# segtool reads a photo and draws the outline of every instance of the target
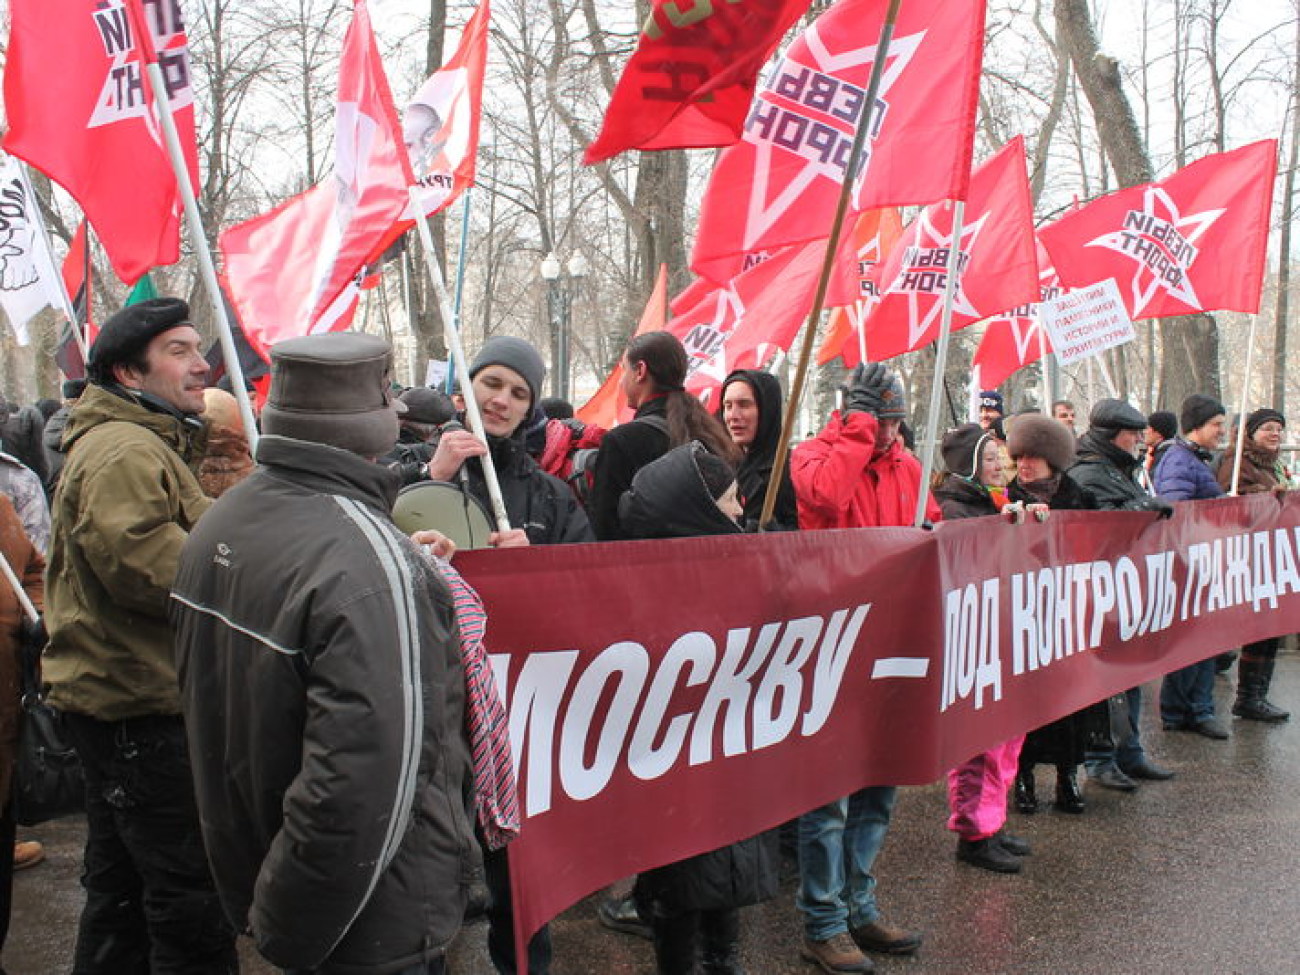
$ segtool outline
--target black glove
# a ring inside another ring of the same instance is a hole
[[[850,375],[845,391],[844,404],[844,413],[862,412],[877,416],[885,403],[884,394],[891,389],[893,378],[888,368],[880,363],[864,363],[858,365]]]
[[[1174,507],[1172,503],[1157,497],[1153,497],[1148,499],[1144,502],[1142,510],[1153,512],[1161,519],[1167,519],[1172,517],[1174,512]]]
[[[24,613],[20,629],[20,635],[23,647],[32,647],[39,655],[48,641],[48,637],[42,617],[33,623]]]

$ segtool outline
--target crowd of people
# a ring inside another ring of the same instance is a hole
[[[857,366],[825,427],[793,449],[778,481],[773,517],[760,524],[781,435],[782,387],[771,373],[742,369],[725,378],[714,413],[684,389],[689,359],[679,340],[662,331],[634,337],[622,357],[622,388],[635,419],[607,431],[579,421],[568,404],[542,398],[546,365],[529,342],[499,335],[484,342],[456,393],[394,386],[387,343],[355,332],[310,336],[277,344],[254,452],[228,392],[209,387],[208,366],[184,301],[163,297],[127,307],[103,323],[84,382],[65,384],[65,402],[5,411],[0,430],[0,550],[44,615],[43,685],[82,761],[86,784],[85,901],[74,950],[77,975],[237,972],[236,934],[249,934],[264,957],[287,973],[437,973],[464,916],[472,862],[481,858],[488,892],[489,955],[497,972],[547,975],[553,947],[544,927],[516,958],[507,843],[520,830],[505,712],[485,653],[483,604],[452,566],[454,544],[436,529],[405,535],[391,520],[400,489],[443,483],[486,513],[491,548],[910,524],[922,500],[930,524],[961,518],[1042,520],[1058,509],[1139,510],[1166,517],[1179,501],[1297,487],[1280,454],[1286,418],[1266,407],[1246,417],[1239,474],[1225,407],[1210,396],[1190,396],[1178,412],[1146,415],[1118,398],[1095,402],[1080,436],[1073,403],[1008,415],[996,390],[980,394],[979,421],[955,427],[941,441],[942,469],[931,486],[904,438],[908,404],[901,378],[882,363]],[[1036,767],[1055,769],[1054,809],[1084,813],[1084,783],[1124,791],[1174,775],[1147,755],[1139,728],[1143,689],[1137,687],[970,758],[947,776],[957,860],[999,874],[1020,872],[1030,845],[1007,828],[1008,800],[1024,816],[1040,811]],[[922,936],[881,916],[873,867],[887,836],[898,789],[874,785],[804,814],[783,829],[798,855],[802,957],[828,974],[872,972],[871,955],[915,953]],[[649,937],[662,975],[740,975],[740,908],[777,896],[777,831],[631,877],[598,911],[608,927]],[[1227,655],[1168,674],[1159,695],[1163,728],[1224,740],[1229,726],[1214,713],[1213,682]],[[15,593],[0,588],[0,789],[7,789],[18,729],[17,648],[23,625]],[[1241,648],[1234,717],[1276,723],[1290,715],[1268,699],[1278,639]],[[7,925],[11,870],[39,859],[39,843],[18,844],[8,805],[0,838],[16,848],[0,870],[0,925]],[[486,437],[466,430],[464,397],[473,397]],[[508,524],[494,522],[493,480]]]

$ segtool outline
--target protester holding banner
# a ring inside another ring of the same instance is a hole
[[[771,373],[761,370],[736,370],[724,380],[721,390],[721,405],[717,414],[734,443],[744,454],[736,472],[747,527],[755,530],[763,506],[782,426],[782,393],[779,380]],[[798,529],[798,512],[794,487],[787,467],[783,470],[771,527],[781,529]]]
[[[1171,502],[1219,497],[1225,493],[1211,471],[1215,451],[1219,448],[1225,432],[1226,408],[1215,398],[1201,394],[1191,394],[1180,407],[1181,436],[1174,441],[1153,472],[1153,487],[1158,496]],[[1216,661],[1211,658],[1167,674],[1162,683],[1160,704],[1164,730],[1189,730],[1213,740],[1225,740],[1230,736],[1227,728],[1216,719],[1213,692]]]
[[[739,958],[739,908],[775,897],[779,889],[778,852],[774,831],[639,874],[635,895],[642,914],[651,920],[658,975],[694,975],[698,932],[700,966],[705,975],[744,975]],[[639,470],[620,502],[620,524],[630,538],[693,537],[739,533],[742,512],[735,473],[726,462],[709,453],[699,442],[679,446]]]
[[[1005,830],[1008,790],[1015,775],[1024,739],[1022,734],[976,756],[948,771],[949,829],[958,834],[957,859],[983,869],[1001,873],[1018,873],[1031,849],[1026,840]],[[946,520],[997,515],[1006,504],[999,445],[992,433],[972,422],[947,433],[940,448],[947,472],[934,492]]]
[[[1279,456],[1286,421],[1283,414],[1270,408],[1260,408],[1249,414],[1245,423],[1247,440],[1242,449],[1241,466],[1237,488],[1239,494],[1282,492],[1290,488],[1289,478]],[[1287,720],[1291,714],[1267,701],[1281,638],[1274,637],[1243,646],[1238,667],[1238,685],[1232,713],[1242,719],[1273,723]],[[1236,427],[1218,468],[1217,481],[1225,490],[1231,490],[1236,454]]]
[[[905,450],[898,433],[907,412],[903,388],[898,376],[880,363],[864,363],[855,368],[844,391],[844,406],[816,437],[797,446],[791,457],[791,472],[798,500],[799,524],[806,529],[896,526],[912,525],[921,489],[922,465]],[[872,786],[804,814],[799,823],[800,890],[796,901],[803,916],[802,956],[830,973],[860,973],[874,970],[863,950],[895,954],[913,953],[921,943],[921,935],[883,921],[877,905],[872,867],[885,840],[898,790],[892,786]],[[932,522],[942,518],[938,505],[930,497],[926,511]]]
[[[486,342],[468,370],[489,443],[485,444],[462,427],[443,429],[427,469],[431,480],[450,482],[462,481],[471,495],[488,507],[487,483],[480,463],[466,461],[490,453],[497,473],[512,531],[494,533],[493,544],[501,548],[514,545],[576,543],[595,540],[587,517],[566,484],[543,471],[525,449],[523,426],[539,398],[546,369],[540,354],[526,341],[512,336],[494,336]]]
[[[1008,450],[1016,464],[1017,474],[1008,487],[1008,498],[1030,510],[1095,510],[1097,502],[1066,473],[1075,461],[1075,438],[1060,421],[1038,414],[1022,414],[1008,421]],[[1105,700],[1028,733],[1021,753],[1015,791],[1016,807],[1023,813],[1030,814],[1038,810],[1034,769],[1037,764],[1050,764],[1056,768],[1055,808],[1062,813],[1081,814],[1085,807],[1076,776],[1078,767],[1084,760],[1088,736],[1107,733],[1109,714]]]
[[[1089,418],[1089,427],[1079,442],[1076,462],[1068,475],[1092,496],[1101,510],[1152,511],[1165,518],[1172,514],[1172,505],[1151,495],[1138,479],[1142,471],[1138,450],[1149,420],[1135,408],[1119,399],[1105,398],[1095,403]],[[1104,787],[1127,792],[1136,789],[1135,779],[1166,780],[1173,777],[1172,772],[1152,762],[1145,753],[1140,736],[1140,717],[1142,706],[1142,688],[1132,687],[1122,695],[1124,705],[1115,707],[1122,715],[1112,715],[1111,734],[1093,736],[1085,755],[1089,779]],[[1116,716],[1121,729],[1116,732]]]
[[[634,419],[609,431],[604,437],[594,463],[592,488],[588,508],[597,538],[610,541],[626,537],[619,520],[619,502],[639,469],[676,447],[697,439],[712,453],[731,462],[739,455],[725,429],[685,387],[689,366],[687,354],[679,339],[665,331],[654,331],[635,336],[629,343],[622,359],[622,389],[629,407],[636,411]]]

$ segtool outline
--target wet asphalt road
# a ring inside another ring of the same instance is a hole
[[[923,930],[926,944],[914,959],[877,958],[877,971],[902,975],[929,973],[1103,973],[1296,975],[1300,965],[1300,717],[1279,727],[1232,721],[1233,738],[1225,743],[1159,730],[1153,711],[1154,684],[1147,693],[1144,737],[1150,755],[1179,772],[1170,782],[1144,784],[1132,795],[1086,786],[1087,812],[1075,818],[1046,809],[1031,818],[1012,813],[1010,827],[1035,845],[1025,871],[1016,877],[991,874],[953,861],[954,838],[945,831],[946,797],[940,785],[903,790],[878,871],[881,904],[889,920]],[[77,880],[84,824],[70,820],[19,833],[46,842],[48,861],[15,877],[13,921],[2,961],[9,975],[68,973],[81,895]],[[556,947],[554,974],[653,975],[649,942],[606,931],[595,921],[595,898],[563,914],[552,926]],[[799,928],[793,904],[793,864],[788,863],[783,897],[743,912],[743,952],[749,975],[817,972],[798,958]],[[492,975],[484,947],[485,927],[469,924],[449,954],[452,975]],[[1300,657],[1280,657],[1272,700],[1300,712]],[[273,972],[243,943],[244,973]],[[1217,680],[1220,716],[1227,716],[1232,682]],[[1052,795],[1051,771],[1039,768],[1039,794]]]

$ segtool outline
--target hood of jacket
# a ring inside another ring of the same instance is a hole
[[[1076,459],[1076,463],[1107,463],[1116,467],[1128,477],[1141,464],[1139,459],[1116,446],[1114,442],[1100,435],[1095,430],[1089,430],[1079,439]]]
[[[727,386],[736,381],[745,381],[753,390],[759,413],[758,424],[754,439],[746,451],[741,467],[771,467],[780,437],[782,418],[781,409],[782,393],[779,381],[773,374],[760,370],[735,370],[727,377],[721,388],[724,395]],[[723,423],[721,407],[717,414],[719,421]]]
[[[673,449],[662,457],[644,467],[634,476],[631,488],[620,498],[619,517],[628,537],[641,539],[683,537],[741,533],[741,527],[722,512],[710,493],[696,461],[696,455],[705,449],[697,441]]]
[[[190,461],[206,438],[202,421],[195,418],[184,420],[177,414],[167,413],[145,405],[126,390],[118,392],[90,383],[69,414],[62,441],[62,449],[65,454],[91,430],[110,422],[127,422],[136,424],[153,432],[185,460]]]

